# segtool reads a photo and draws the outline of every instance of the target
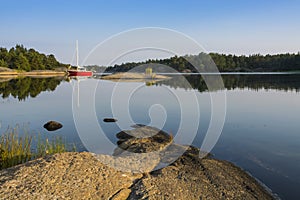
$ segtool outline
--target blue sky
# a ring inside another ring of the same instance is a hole
[[[52,53],[62,62],[70,63],[73,57],[75,40],[78,39],[80,44],[80,54],[83,58],[93,47],[110,36],[129,29],[144,27],[159,27],[173,29],[183,33],[193,38],[209,52],[229,53],[238,54],[271,53],[269,54],[300,51],[300,1],[294,0],[232,0],[182,1],[174,0],[170,1],[142,0],[110,0],[105,1],[53,0],[49,1],[33,0],[22,1],[12,0],[0,0],[1,9],[0,16],[1,22],[0,27],[0,45],[9,48],[17,44],[24,44],[28,49],[32,47],[40,51],[48,54]]]

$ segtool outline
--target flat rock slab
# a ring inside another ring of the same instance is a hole
[[[135,199],[148,199],[152,200],[159,199],[217,199],[215,200],[224,199],[242,199],[247,200],[262,199],[266,200],[270,199],[274,199],[269,193],[250,176],[239,168],[226,161],[222,161],[209,158],[202,159],[201,163],[197,161],[197,158],[189,157],[182,157],[173,164],[165,168],[151,172],[149,176],[144,178],[139,181],[132,187],[132,191],[128,199],[134,200]]]
[[[134,174],[119,172],[99,162],[94,156],[89,153],[63,153],[35,160],[28,163],[0,171],[0,199],[83,199],[109,199],[115,196],[117,197],[121,190],[130,188],[135,180],[143,176],[140,174]],[[122,196],[124,196],[124,192],[122,192]]]
[[[192,199],[273,199],[269,193],[251,177],[239,168],[227,162],[209,158],[201,159],[190,149],[182,156],[172,164],[162,169],[154,171],[150,173],[131,173],[121,172],[100,162],[90,153],[85,152],[81,153],[65,153],[49,156],[7,169],[0,171],[0,195],[1,199]]]

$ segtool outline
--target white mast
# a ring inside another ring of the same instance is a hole
[[[78,53],[79,55],[78,50],[78,40],[76,40],[76,61],[77,67],[79,67],[78,60],[79,58]]]

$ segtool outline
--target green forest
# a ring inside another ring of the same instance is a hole
[[[220,72],[260,72],[283,71],[300,71],[300,53],[292,54],[262,55],[258,54],[246,56],[244,55],[239,56],[214,53],[200,53],[197,55],[176,56],[164,59],[150,59],[144,62],[130,62],[112,66],[106,68],[106,72],[125,72],[141,65],[146,65],[154,68],[154,72],[212,72],[211,66],[215,64]],[[27,49],[22,45],[17,45],[8,50],[0,47],[0,67],[24,71],[41,70],[51,70],[68,67],[68,65],[58,62],[53,54],[46,55],[31,48]],[[173,71],[166,69],[163,65],[170,67]]]
[[[291,54],[265,55],[261,55],[259,54],[247,56],[241,55],[241,56],[212,53],[208,54],[204,53],[200,53],[197,55],[175,56],[170,58],[162,59],[152,59],[142,62],[134,63],[134,62],[111,66],[107,68],[106,72],[125,72],[130,70],[137,66],[144,65],[148,65],[154,69],[154,72],[167,72],[163,66],[154,64],[160,64],[165,65],[170,67],[178,72],[212,72],[212,68],[208,66],[214,65],[213,62],[217,66],[219,71],[224,72],[260,72],[283,71],[300,71],[300,53],[296,54]],[[197,65],[197,69],[193,67]]]
[[[31,48],[30,49],[26,49],[23,45],[15,45],[17,46],[13,47],[9,50],[5,48],[0,48],[0,67],[8,68],[12,69],[25,71],[40,70],[52,70],[63,67],[67,67],[67,65],[58,62],[56,59],[53,54],[47,55],[43,54]]]

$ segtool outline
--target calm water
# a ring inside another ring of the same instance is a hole
[[[199,109],[192,103],[191,99],[195,93],[199,103],[200,120],[199,127],[192,145],[200,147],[207,130],[211,117],[211,105],[210,94],[200,76],[196,75],[188,76],[175,76],[170,80],[155,83],[133,82],[115,82],[100,80],[96,77],[91,79],[81,80],[71,80],[27,78],[15,80],[6,80],[0,79],[0,133],[4,133],[8,127],[18,125],[35,133],[39,133],[45,136],[50,137],[57,135],[64,137],[68,143],[75,143],[80,151],[86,150],[80,138],[84,137],[101,149],[106,137],[115,144],[116,140],[115,134],[124,128],[128,128],[135,123],[139,124],[162,125],[163,130],[176,134],[180,126],[181,115],[187,118],[188,128],[199,122],[194,113]],[[212,152],[216,158],[228,160],[243,168],[265,184],[283,199],[298,199],[300,195],[300,95],[300,74],[232,75],[228,74],[223,76],[227,99],[227,110],[224,128],[220,137]],[[107,136],[101,140],[91,133],[98,132],[89,124],[93,122],[85,112],[81,113],[81,121],[86,131],[86,135],[77,132],[73,118],[72,108],[90,106],[93,101],[87,97],[88,91],[93,89],[95,105],[95,118]],[[55,120],[64,124],[63,128],[54,132],[48,132],[41,126],[49,120]],[[103,123],[103,117],[117,117],[120,127],[115,123]],[[190,105],[185,107],[184,114],[180,107],[180,101]],[[193,134],[190,129],[185,127],[183,136]],[[126,110],[129,110],[132,121],[128,122]],[[184,84],[186,79],[190,84],[189,88]],[[111,103],[116,107],[117,111],[111,109]],[[131,98],[127,98],[128,92],[132,92]],[[217,94],[223,91],[212,91]],[[185,140],[179,138],[178,143]],[[21,135],[24,128],[20,128]],[[180,100],[175,97],[181,96]]]

